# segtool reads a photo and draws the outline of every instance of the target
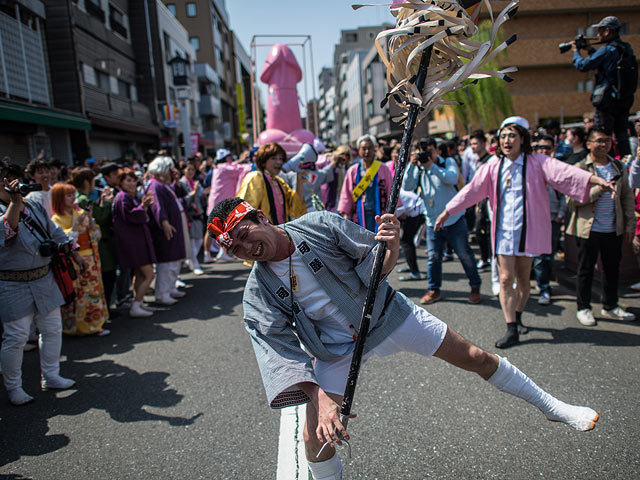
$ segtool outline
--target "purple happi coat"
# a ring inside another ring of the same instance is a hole
[[[157,262],[150,232],[148,225],[149,219],[145,209],[135,197],[121,190],[115,197],[112,207],[113,226],[117,251],[118,264],[125,268],[135,268]]]
[[[155,179],[151,179],[147,187],[146,191],[151,193],[154,197],[154,201],[150,208],[151,216],[151,220],[149,224],[157,261],[159,263],[170,262],[183,259],[185,258],[185,249],[181,213],[178,203],[179,201],[170,187]],[[161,222],[166,219],[176,230],[173,234],[171,240],[167,240],[161,227]]]

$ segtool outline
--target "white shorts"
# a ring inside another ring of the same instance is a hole
[[[426,356],[433,356],[440,346],[447,331],[447,325],[421,307],[414,305],[412,313],[407,317],[403,323],[378,345],[363,356],[362,364],[373,354],[382,357],[399,352],[411,352]],[[351,353],[329,363],[315,358],[314,369],[319,386],[326,392],[342,395],[345,389],[352,357]]]

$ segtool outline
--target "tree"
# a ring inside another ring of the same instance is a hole
[[[466,126],[473,123],[478,124],[485,128],[497,127],[503,119],[513,114],[513,106],[510,94],[504,80],[492,77],[478,80],[476,84],[457,90],[446,95],[444,99],[457,101],[461,104],[451,106],[457,121]],[[492,26],[490,21],[481,22],[477,35],[472,39],[484,42],[490,39]],[[487,64],[484,68],[488,70],[500,70],[498,59],[506,57],[506,51],[501,53],[498,57]],[[500,35],[495,43],[500,44],[503,40]]]

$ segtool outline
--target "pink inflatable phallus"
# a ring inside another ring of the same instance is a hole
[[[267,57],[261,77],[262,82],[268,84],[268,100],[266,122],[266,129],[259,134],[257,145],[262,145],[272,142],[276,142],[282,146],[290,157],[299,151],[303,143],[313,143],[315,136],[311,131],[302,128],[296,85],[302,78],[302,72],[292,51],[286,45],[276,44],[271,49]]]

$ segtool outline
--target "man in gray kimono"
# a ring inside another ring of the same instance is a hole
[[[386,277],[394,267],[399,254],[399,222],[392,213],[376,217],[379,229],[375,235],[354,223],[330,212],[314,212],[281,226],[273,226],[264,214],[238,198],[229,198],[216,205],[209,218],[208,230],[228,252],[255,264],[246,284],[243,301],[245,325],[251,337],[269,403],[272,409],[307,403],[307,417],[304,433],[307,459],[314,479],[341,479],[342,465],[333,445],[350,437],[340,421],[340,407],[378,241],[386,242],[387,250],[364,353],[364,361],[373,354],[384,356],[401,351],[409,351],[428,356],[435,356],[461,368],[477,373],[498,389],[519,397],[539,408],[549,420],[564,422],[581,431],[593,429],[599,415],[591,408],[569,405],[548,394],[504,358],[484,351],[471,343],[438,319],[389,286]],[[325,441],[331,446],[317,455]]]

